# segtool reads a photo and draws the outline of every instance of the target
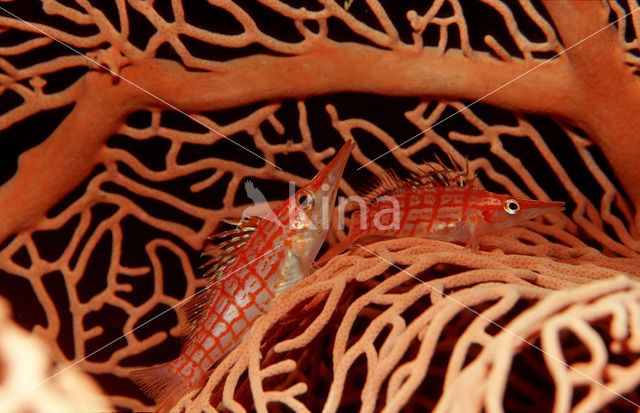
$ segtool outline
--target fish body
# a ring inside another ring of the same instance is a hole
[[[169,410],[186,392],[199,385],[215,362],[236,345],[243,334],[260,315],[265,314],[274,298],[310,273],[313,261],[326,237],[339,183],[349,155],[355,144],[351,140],[342,147],[337,156],[306,185],[277,208],[262,218],[254,217],[240,221],[236,229],[219,234],[212,239],[222,242],[204,253],[210,257],[207,274],[213,277],[203,292],[184,305],[185,316],[191,321],[191,327],[184,341],[181,355],[172,362],[131,372],[130,377],[151,397],[155,398],[158,411]]]
[[[457,169],[449,169],[440,161],[441,169],[424,170],[409,180],[403,181],[390,171],[374,181],[368,191],[362,192],[361,208],[353,212],[349,232],[346,238],[327,252],[316,264],[322,265],[357,241],[365,242],[378,239],[410,237],[415,237],[453,242],[466,241],[468,246],[473,249],[477,248],[477,238],[517,224],[548,212],[559,211],[563,209],[564,202],[549,202],[530,200],[490,192],[474,186],[475,179]]]

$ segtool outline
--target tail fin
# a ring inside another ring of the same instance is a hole
[[[167,411],[188,391],[188,383],[176,372],[172,363],[167,363],[162,365],[131,371],[129,374],[130,378],[141,388],[146,395],[152,398],[156,401],[157,411]]]

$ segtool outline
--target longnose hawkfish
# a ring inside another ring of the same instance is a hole
[[[130,377],[151,397],[155,399],[158,411],[168,410],[188,391],[199,386],[214,363],[234,347],[256,318],[265,313],[274,299],[284,291],[310,273],[313,261],[324,241],[330,226],[328,222],[333,212],[338,186],[348,158],[355,145],[354,141],[348,141],[340,150],[336,157],[317,174],[312,180],[279,206],[261,218],[252,217],[241,221],[236,229],[218,234],[211,239],[219,243],[204,253],[211,258],[206,264],[211,279],[203,291],[179,309],[191,323],[184,340],[181,355],[172,362],[131,372]]]
[[[453,167],[448,167],[437,157],[439,168],[429,164],[420,168],[420,172],[405,180],[400,179],[392,170],[385,171],[381,176],[377,176],[361,190],[354,200],[360,207],[351,214],[351,224],[347,237],[329,250],[316,263],[319,267],[357,241],[366,242],[388,238],[415,237],[453,242],[467,241],[467,247],[474,250],[478,248],[477,238],[517,224],[546,213],[563,210],[564,202],[549,202],[530,200],[490,192],[477,187],[475,176],[469,173],[468,161],[464,171],[460,169],[450,156]]]

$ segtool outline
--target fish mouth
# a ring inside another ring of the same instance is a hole
[[[341,148],[338,153],[330,163],[329,162],[328,169],[329,173],[328,176],[328,180],[333,183],[335,181],[336,185],[341,178],[352,150],[357,146],[353,140],[348,140]]]
[[[521,200],[520,205],[523,210],[535,210],[544,211],[540,213],[560,212],[565,210],[565,203],[560,201],[549,201],[527,200]]]
[[[331,161],[314,179],[313,185],[314,189],[319,189],[323,184],[327,184],[331,189],[332,197],[334,200],[343,173],[350,155],[356,145],[353,140],[348,140],[341,148],[336,156]]]
[[[561,212],[559,211],[564,211],[565,207],[565,203],[560,201],[551,201],[549,202],[544,202],[545,205],[541,208],[543,208],[550,211],[556,211]]]

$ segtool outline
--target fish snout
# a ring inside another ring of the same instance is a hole
[[[543,209],[544,209],[548,212],[560,212],[564,210],[565,208],[565,203],[560,201],[551,201],[549,202],[544,202],[544,204]]]
[[[521,215],[521,219],[529,219],[545,214],[549,213],[560,212],[564,210],[565,202],[551,201],[523,200],[520,200]]]
[[[355,146],[355,142],[352,140],[348,140],[341,148],[338,153],[324,169],[314,178],[310,184],[311,189],[314,191],[326,191],[335,195],[350,154]]]

